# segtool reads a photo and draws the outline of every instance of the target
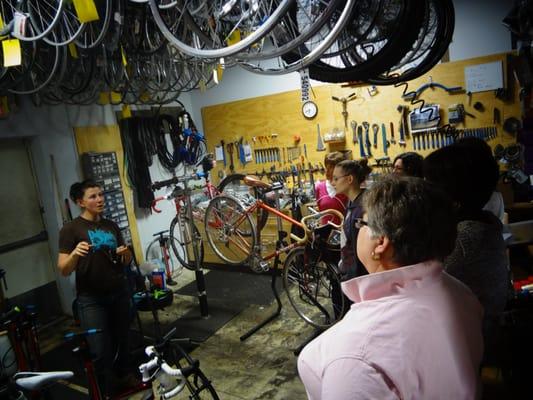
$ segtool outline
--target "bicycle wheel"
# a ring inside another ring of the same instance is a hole
[[[205,230],[208,241],[214,252],[224,261],[229,264],[235,265],[239,265],[248,261],[256,245],[256,228],[253,222],[250,214],[246,213],[243,205],[236,198],[226,195],[220,195],[211,200],[206,210],[205,219]]]
[[[198,265],[202,265],[204,258],[204,249],[202,237],[198,228],[194,223],[190,223],[188,218],[180,213],[172,220],[170,227],[170,236],[178,239],[176,241],[172,240],[171,244],[174,254],[183,266],[190,270],[196,270]],[[199,254],[199,262],[197,265],[196,261],[195,254]],[[192,233],[191,230],[191,224],[192,226]]]
[[[320,261],[314,265],[310,265],[308,256],[304,247],[299,247],[294,249],[288,254],[283,267],[283,285],[288,297],[289,301],[296,312],[304,321],[313,326],[319,328],[326,328],[332,325],[336,322],[336,315],[341,315],[343,304],[334,305],[332,299],[332,288],[334,284],[340,284],[340,279],[335,267],[333,264]],[[336,310],[337,306],[340,310]]]
[[[192,359],[190,355],[180,346],[172,343],[170,358],[166,359],[178,368],[182,369],[196,364],[196,366],[191,374],[186,377],[185,389],[175,397],[175,399],[204,400],[210,399],[219,400],[219,397],[211,382],[206,376],[200,368],[199,362]]]
[[[246,205],[258,197],[258,193],[249,186],[244,183],[245,174],[231,174],[221,180],[217,188],[220,193],[227,194],[237,198]],[[258,208],[256,212],[254,221],[257,221],[256,226],[258,231],[262,230],[266,224],[268,219],[268,213],[266,210]],[[270,200],[263,199],[268,205],[273,207],[276,205]]]
[[[176,277],[180,275],[183,267],[181,263],[174,253],[171,249],[172,246],[173,248],[178,241],[174,236],[170,241],[168,235],[165,235],[164,238],[166,242],[167,249],[166,249],[169,271],[172,277]],[[165,261],[165,257],[159,242],[159,238],[155,238],[149,245],[146,251],[145,256],[145,261],[155,263],[159,266],[166,266]]]
[[[274,28],[276,24],[286,13],[293,2],[292,0],[281,0],[277,2],[257,2],[254,7],[241,7],[234,2],[227,4],[226,8],[219,2],[188,2],[177,5],[175,9],[168,9],[167,12],[174,12],[173,16],[166,21],[156,1],[148,0],[155,21],[162,33],[170,43],[184,54],[194,57],[210,59],[216,59],[222,57],[228,57],[246,49],[259,41]],[[236,29],[246,34],[243,39],[233,44],[229,44],[231,35]]]

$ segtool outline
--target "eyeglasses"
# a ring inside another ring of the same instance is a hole
[[[356,218],[355,221],[354,225],[356,229],[360,229],[364,226],[368,226],[368,222],[364,220],[361,218]]]
[[[349,176],[349,174],[345,174],[347,175],[338,176],[334,176],[332,177],[332,181],[336,181],[335,182],[344,177]]]

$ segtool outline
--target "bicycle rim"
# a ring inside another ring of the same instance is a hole
[[[254,190],[243,182],[246,175],[242,174],[231,174],[221,180],[217,188],[218,192],[235,197],[240,200],[245,204],[258,197]],[[254,213],[253,218],[256,223],[257,230],[260,231],[264,228],[268,220],[268,213],[265,209],[258,208]],[[269,205],[273,206],[275,205],[265,200]]]
[[[219,397],[211,382],[203,372],[198,365],[190,375],[186,377],[185,389],[174,398],[178,400],[182,399],[197,400],[219,400]],[[182,369],[190,366],[194,364],[194,361],[188,353],[180,346],[173,344],[172,351],[175,361],[176,367]]]
[[[204,258],[204,249],[202,237],[199,230],[194,223],[192,224],[193,232],[191,235],[191,225],[188,218],[185,218],[178,214],[172,221],[170,227],[170,235],[177,239],[171,241],[172,249],[177,258],[184,267],[190,270],[196,270],[198,265],[202,265]],[[195,254],[199,254],[199,260],[198,264],[196,262]]]
[[[272,9],[263,7],[267,3],[259,2],[260,6],[258,11],[247,13],[251,10],[240,10],[237,6],[226,12],[222,9],[216,9],[219,2],[203,2],[199,8],[193,10],[194,4],[188,4],[193,2],[187,1],[185,5],[177,5],[180,9],[176,18],[173,18],[172,25],[169,27],[162,17],[157,2],[153,0],[148,0],[155,21],[161,31],[170,43],[183,53],[194,57],[212,59],[228,57],[246,49],[257,42],[273,29],[275,25],[285,14],[294,0],[281,0],[276,6],[272,5]],[[246,37],[234,44],[228,45],[230,34],[236,30],[241,30],[245,26]],[[185,32],[177,37],[174,33],[183,31],[183,24],[187,24]],[[215,32],[212,28],[211,17],[216,19]],[[189,21],[185,21],[185,16],[191,17]],[[219,27],[224,29],[224,32],[219,31]]]
[[[285,261],[283,271],[283,285],[288,297],[290,303],[296,312],[304,321],[313,326],[319,328],[326,328],[332,325],[336,322],[336,315],[340,315],[342,310],[342,305],[334,305],[332,301],[332,290],[333,284],[340,284],[338,275],[333,266],[327,263],[320,261],[311,266],[305,252],[305,248],[299,247],[290,252]],[[339,306],[339,310],[334,309]]]
[[[211,200],[206,210],[205,221],[205,225],[206,235],[209,243],[214,252],[224,261],[229,264],[235,265],[239,265],[248,261],[256,244],[256,229],[251,217],[249,214],[245,213],[245,207],[236,199],[226,195],[220,195]]]
[[[154,239],[147,248],[145,256],[145,260],[148,262],[153,263],[159,267],[163,266],[166,270],[166,266],[162,250],[160,246],[159,239]],[[182,271],[182,265],[171,249],[172,246],[168,246],[167,250],[168,258],[168,266],[172,277],[176,277],[180,275]],[[178,240],[174,237],[171,243]],[[164,236],[168,240],[169,236]]]

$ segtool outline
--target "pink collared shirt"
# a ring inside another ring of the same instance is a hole
[[[481,330],[482,308],[477,299],[467,287],[443,271],[441,263],[433,261],[354,278],[342,284],[343,291],[355,303],[343,319],[306,346],[298,358],[298,371],[311,400],[399,399],[413,400],[418,399],[475,399],[478,380],[478,373],[483,347]]]

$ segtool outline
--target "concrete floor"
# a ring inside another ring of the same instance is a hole
[[[283,307],[280,316],[257,332],[245,341],[240,341],[240,336],[270,315],[276,308],[275,302],[269,306],[262,306],[251,304],[192,352],[192,356],[200,361],[200,367],[211,381],[221,400],[290,399],[306,399],[305,391],[297,373],[296,363],[297,359],[293,351],[313,333],[313,329],[297,316],[288,302],[287,298],[282,292],[281,296]],[[200,314],[197,297],[176,295],[172,306],[160,312],[160,318],[163,322],[175,320],[181,315],[192,309]],[[61,340],[63,329],[50,329],[42,335],[44,353]],[[194,280],[194,274],[190,271],[184,271],[178,278],[178,288]],[[151,319],[150,313],[140,313],[144,325],[150,323]],[[176,399],[189,398],[184,394]],[[131,399],[142,399],[140,394]],[[82,388],[70,386],[82,392]]]

